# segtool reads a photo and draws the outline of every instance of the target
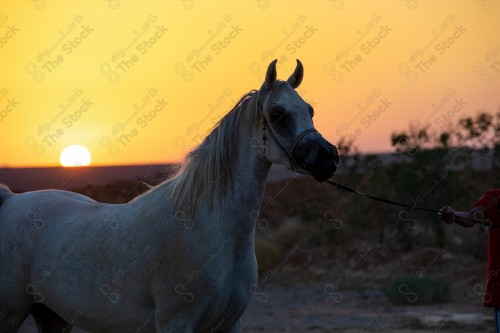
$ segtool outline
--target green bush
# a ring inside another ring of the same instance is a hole
[[[416,274],[411,276],[404,276],[396,279],[382,290],[383,292],[393,304],[400,305],[415,305],[439,303],[450,301],[449,292],[449,287],[448,283],[441,279],[424,277],[418,277]]]
[[[257,260],[259,271],[262,272],[274,269],[279,263],[283,259],[282,252],[279,247],[274,243],[265,239],[257,238],[255,242],[255,253]]]

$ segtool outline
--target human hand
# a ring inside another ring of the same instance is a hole
[[[442,207],[438,213],[438,214],[440,218],[444,223],[451,224],[455,221],[455,212],[450,206],[446,205]]]

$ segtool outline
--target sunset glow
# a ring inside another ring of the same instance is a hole
[[[296,57],[302,61],[305,71],[304,80],[297,92],[315,107],[315,126],[333,144],[344,136],[351,137],[361,152],[391,151],[390,134],[407,127],[411,121],[426,124],[438,130],[445,129],[461,117],[474,114],[479,110],[496,111],[500,105],[498,94],[500,86],[500,4],[490,1],[335,1],[247,1],[243,2],[211,1],[126,2],[121,1],[71,2],[59,0],[5,2],[0,13],[0,69],[3,79],[0,83],[0,139],[2,143],[0,162],[4,166],[58,166],[59,154],[64,147],[78,141],[92,152],[93,165],[141,164],[178,162],[205,137],[210,129],[234,104],[242,95],[261,86],[267,66],[273,59],[278,58],[278,79],[286,79],[294,70]]]

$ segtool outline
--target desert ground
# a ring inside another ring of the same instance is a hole
[[[435,305],[417,306],[392,306],[378,289],[349,290],[333,295],[325,294],[325,284],[314,284],[310,285],[298,284],[296,285],[270,285],[259,291],[263,294],[255,295],[252,303],[243,317],[244,332],[252,333],[265,332],[333,332],[355,333],[370,332],[409,333],[439,332],[443,333],[454,332],[466,333],[475,332],[493,332],[493,318],[491,309],[481,307],[479,296],[461,303],[453,302]],[[30,316],[21,328],[20,333],[36,333],[36,328]],[[76,327],[72,332],[79,333],[87,332]]]

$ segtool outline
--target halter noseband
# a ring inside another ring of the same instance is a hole
[[[263,139],[264,147],[266,141],[265,130],[267,129],[272,139],[278,147],[287,157],[291,165],[292,171],[297,172],[297,162],[294,157],[294,151],[305,137],[309,134],[314,132],[318,133],[315,128],[311,128],[303,130],[296,138],[291,146],[287,149],[278,139],[269,123],[264,113],[264,108],[260,101],[260,90],[257,96],[257,101],[256,105],[258,109],[260,109],[263,119],[263,129],[264,127],[263,135]],[[305,168],[301,164],[300,167]]]

